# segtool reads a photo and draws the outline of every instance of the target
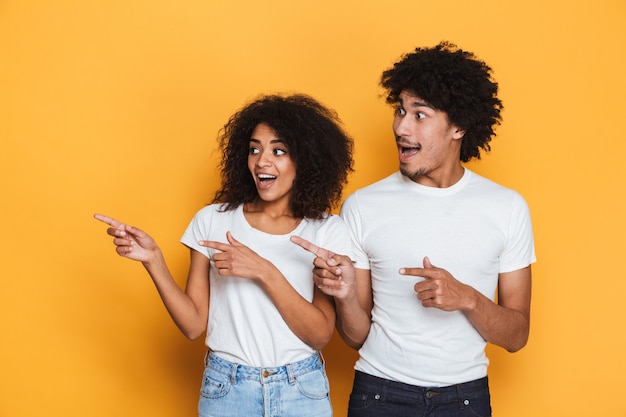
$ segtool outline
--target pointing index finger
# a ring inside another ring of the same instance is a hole
[[[332,252],[331,252],[326,249],[320,247],[299,236],[291,236],[290,240],[304,249],[312,253],[317,256],[325,259],[329,259],[333,256]]]
[[[111,226],[115,228],[118,228],[119,226],[123,226],[124,224],[110,217],[100,214],[96,213],[95,215],[94,213],[94,218]]]
[[[401,275],[416,276],[424,278],[428,278],[430,276],[427,271],[427,269],[416,267],[412,268],[400,268],[399,272]]]
[[[198,242],[200,246],[202,246],[218,250],[224,252],[230,245],[225,243],[214,241],[213,241],[202,240]]]

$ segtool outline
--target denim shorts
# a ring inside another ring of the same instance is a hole
[[[465,383],[443,387],[420,387],[373,376],[356,370],[353,389],[350,395],[348,417],[487,417],[491,416],[490,394],[487,377]]]
[[[332,417],[332,409],[329,393],[329,384],[321,354],[316,354],[306,359],[279,367],[257,368],[234,363],[221,358],[209,351],[205,357],[205,366],[198,407],[199,417]]]

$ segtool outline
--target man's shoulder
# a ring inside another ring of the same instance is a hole
[[[472,177],[470,183],[471,185],[470,189],[473,195],[482,195],[482,199],[488,199],[510,201],[512,200],[525,205],[525,201],[522,195],[516,190],[493,180],[473,172],[471,172]]]
[[[342,206],[342,213],[349,211],[373,212],[378,213],[387,209],[389,205],[397,205],[396,196],[401,195],[400,191],[402,186],[399,171],[364,187],[358,189],[348,196],[345,200]]]
[[[400,172],[394,172],[386,177],[376,181],[370,184],[356,190],[352,195],[360,195],[362,196],[370,194],[376,194],[382,192],[394,192],[395,189],[401,185]]]

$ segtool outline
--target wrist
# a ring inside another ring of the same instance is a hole
[[[348,308],[353,305],[359,306],[358,295],[356,288],[356,283],[344,283],[344,285],[348,287],[347,291],[334,296],[335,302],[338,308]]]
[[[164,258],[162,252],[158,246],[148,252],[146,259],[142,260],[142,264],[148,269],[157,267],[160,264],[165,264]]]
[[[476,310],[480,301],[480,293],[472,287],[466,285],[467,291],[467,295],[464,297],[465,301],[462,310],[468,313],[470,313]]]

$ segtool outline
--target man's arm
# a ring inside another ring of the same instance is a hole
[[[500,274],[498,284],[498,304],[495,303],[472,287],[458,281],[445,269],[434,267],[426,257],[424,263],[424,268],[404,268],[400,269],[400,274],[419,276],[425,278],[414,286],[418,298],[424,307],[432,307],[447,311],[459,310],[463,312],[481,335],[487,342],[500,346],[511,352],[518,351],[526,345],[529,336],[530,316],[531,284],[531,266],[511,272]]]
[[[355,281],[352,290],[346,298],[342,299],[335,297],[335,305],[337,316],[336,326],[339,333],[347,345],[357,350],[362,346],[369,333],[371,325],[371,311],[373,307],[373,299],[371,285],[371,277],[370,270],[355,269]]]
[[[313,274],[313,280],[316,286],[324,293],[334,297],[336,313],[336,326],[339,333],[347,344],[354,349],[359,349],[369,334],[371,323],[371,312],[373,303],[370,274],[370,270],[355,269],[352,261],[348,256],[335,254],[328,250],[320,247],[298,236],[292,236],[291,241],[315,255]]]
[[[491,343],[502,347],[511,353],[523,348],[528,341],[530,325],[531,279],[531,266],[519,270],[499,275],[498,292],[498,304],[494,303],[486,297],[476,291],[476,301],[473,308],[465,311],[466,315],[484,339]]]

